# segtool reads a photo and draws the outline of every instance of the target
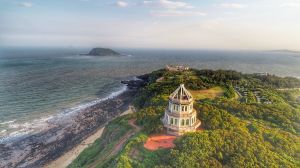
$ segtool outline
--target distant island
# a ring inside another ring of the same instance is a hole
[[[121,54],[111,49],[107,48],[94,48],[87,54],[85,55],[98,56],[121,56]]]

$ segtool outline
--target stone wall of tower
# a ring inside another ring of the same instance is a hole
[[[193,102],[192,102],[189,104],[183,104],[185,105],[181,104],[178,104],[174,103],[171,101],[169,101],[169,106],[168,108],[170,112],[179,112],[177,113],[183,112],[187,112],[191,113],[193,110]]]

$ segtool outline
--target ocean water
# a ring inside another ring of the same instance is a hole
[[[89,49],[80,49],[68,48],[64,49],[50,48],[39,49],[29,48],[2,48],[0,51],[0,139],[10,137],[19,136],[41,130],[52,117],[71,113],[75,112],[102,100],[107,97],[111,97],[125,90],[124,86],[120,82],[121,80],[133,78],[134,76],[150,72],[157,69],[162,68],[167,64],[181,64],[200,69],[230,69],[240,71],[247,73],[262,72],[267,72],[281,76],[289,76],[300,77],[300,54],[277,52],[255,51],[232,51],[210,50],[153,50],[131,49],[115,49],[128,56],[121,57],[104,57],[82,56],[78,54],[87,53]]]

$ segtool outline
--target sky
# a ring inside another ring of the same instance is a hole
[[[188,49],[232,49],[263,50],[281,49],[300,50],[300,0],[119,0],[33,0],[0,0],[0,46],[31,47],[100,47],[123,48],[165,48]]]

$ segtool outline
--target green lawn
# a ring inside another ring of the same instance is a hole
[[[215,99],[216,97],[223,96],[224,90],[220,87],[215,87],[213,88],[201,90],[188,90],[190,91],[194,98],[194,99],[198,100],[209,99]]]

